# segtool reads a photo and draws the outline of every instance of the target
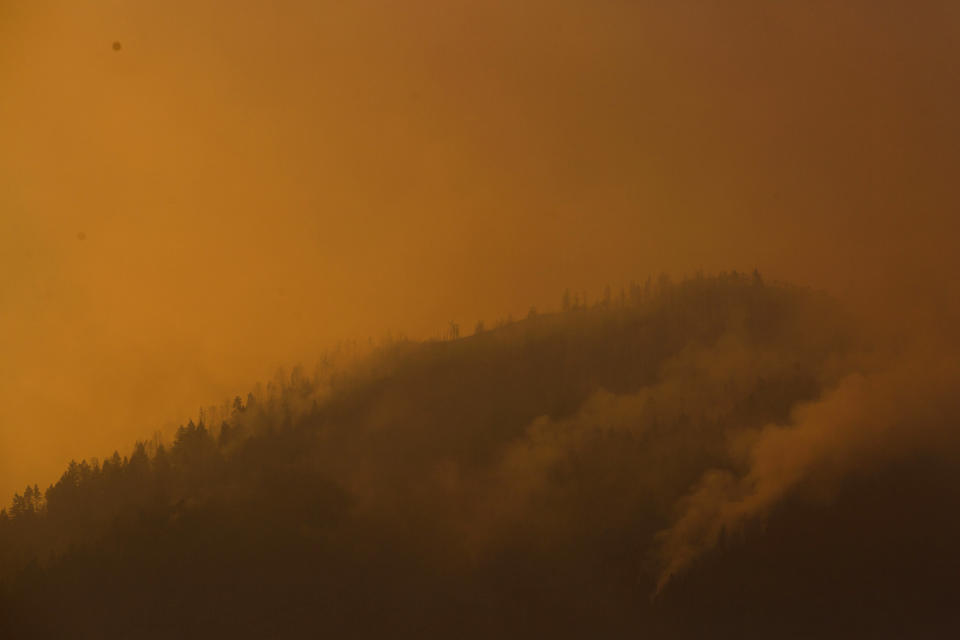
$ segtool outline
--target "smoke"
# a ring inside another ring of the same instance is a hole
[[[662,590],[673,577],[691,567],[698,558],[716,546],[724,535],[741,531],[750,523],[759,521],[787,496],[808,485],[827,492],[852,473],[871,473],[890,461],[931,452],[942,455],[956,447],[957,385],[960,380],[960,369],[951,354],[926,352],[904,355],[876,371],[848,375],[816,401],[800,404],[794,409],[788,426],[772,425],[739,433],[730,446],[731,468],[713,468],[705,472],[694,489],[678,503],[678,514],[672,525],[658,536],[661,567],[657,589]]]
[[[796,317],[802,317],[808,332],[806,339],[765,345],[754,344],[737,326],[731,327],[713,344],[692,343],[662,364],[657,382],[632,393],[619,394],[598,390],[572,416],[556,420],[543,415],[529,424],[520,437],[506,444],[498,461],[477,482],[478,505],[466,528],[471,549],[483,548],[516,534],[516,525],[540,526],[545,537],[563,537],[565,528],[579,527],[583,509],[597,510],[596,518],[631,520],[640,512],[648,514],[650,523],[667,522],[676,502],[706,468],[727,461],[729,444],[742,442],[745,431],[732,421],[759,394],[775,395],[765,385],[779,380],[787,391],[782,403],[789,408],[793,396],[804,397],[806,387],[835,384],[836,373],[852,366],[840,352],[821,349],[829,332],[822,318],[815,322],[809,310],[796,310]],[[714,475],[723,480],[730,474],[708,472],[704,491],[716,491]],[[570,495],[589,495],[589,505],[571,503]],[[749,408],[747,421],[755,421],[755,410]]]
[[[954,80],[956,3],[775,3],[681,3],[556,1],[279,2],[191,0],[108,3],[92,0],[0,3],[0,140],[0,354],[0,495],[9,495],[25,477],[54,479],[64,460],[114,448],[162,425],[182,421],[201,404],[238,393],[279,366],[311,361],[327,344],[399,330],[423,338],[443,327],[555,307],[564,287],[594,292],[661,269],[675,274],[758,267],[767,275],[899,307],[919,302],[940,311],[958,267],[955,175],[960,93]]]

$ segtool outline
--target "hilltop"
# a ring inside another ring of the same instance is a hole
[[[633,287],[588,306],[565,297],[564,308],[446,340],[393,342],[359,357],[332,356],[309,376],[298,370],[179,429],[173,442],[139,441],[128,455],[70,464],[59,481],[45,490],[30,485],[0,517],[0,635],[7,637],[411,637],[618,637],[645,633],[664,638],[866,635],[900,637],[910,629],[934,632],[956,616],[955,598],[943,587],[960,566],[954,544],[960,525],[948,505],[960,488],[950,447],[900,447],[903,456],[867,455],[873,449],[893,450],[900,418],[874,439],[848,430],[875,406],[881,410],[887,384],[907,385],[877,366],[870,347],[837,302],[818,292],[734,273]],[[936,435],[959,414],[937,411],[921,417]],[[829,611],[835,626],[821,627]]]

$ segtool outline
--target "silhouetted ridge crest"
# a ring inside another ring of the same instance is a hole
[[[643,631],[663,637],[702,637],[708,627],[684,618],[699,611],[720,636],[737,628],[744,611],[727,585],[737,585],[768,613],[757,615],[756,637],[777,630],[777,616],[793,609],[753,581],[772,579],[764,554],[787,548],[798,561],[779,561],[778,570],[796,574],[796,595],[814,593],[816,563],[810,521],[841,521],[847,510],[803,497],[815,484],[801,473],[757,512],[722,511],[768,480],[756,470],[753,443],[794,433],[807,413],[858,392],[864,346],[835,301],[810,290],[763,281],[759,274],[730,274],[672,282],[666,277],[605,292],[587,304],[584,294],[564,293],[560,312],[531,312],[523,320],[498,322],[466,336],[452,326],[445,340],[395,340],[371,350],[348,345],[326,357],[310,375],[298,368],[241,399],[208,410],[178,429],[172,442],[137,442],[129,456],[70,463],[61,478],[45,491],[29,486],[0,517],[0,632],[80,636],[296,637],[319,630],[335,636],[381,636],[402,629],[416,635],[607,637]],[[879,506],[869,500],[869,487],[853,482],[839,495],[852,512],[868,519]],[[906,462],[912,482],[932,501],[943,497],[925,471]],[[836,538],[848,571],[861,556],[853,536]],[[878,577],[869,593],[880,602],[898,598],[901,591]],[[915,500],[882,475],[898,509]],[[847,615],[853,626],[877,614],[851,605]],[[890,613],[877,633],[901,631]],[[960,533],[954,518],[939,523],[945,533]],[[950,482],[956,479],[948,467],[929,465]],[[945,619],[948,609],[931,605],[929,616]]]

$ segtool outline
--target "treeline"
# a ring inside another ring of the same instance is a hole
[[[35,484],[14,495],[11,508],[0,510],[0,575],[9,577],[29,564],[48,560],[72,548],[97,541],[124,515],[145,507],[181,505],[209,494],[230,472],[231,451],[241,439],[250,435],[262,425],[264,430],[287,427],[298,413],[305,410],[304,403],[315,406],[318,388],[314,381],[303,376],[299,368],[288,378],[271,382],[260,400],[251,392],[245,403],[238,397],[234,399],[231,414],[223,419],[214,432],[202,420],[178,427],[172,445],[166,446],[158,435],[149,441],[137,441],[128,457],[115,452],[101,462],[97,459],[70,462],[60,479],[43,491]]]
[[[139,442],[129,455],[72,464],[45,492],[32,485],[0,518],[0,635],[12,637],[264,637],[491,636],[618,637],[643,633],[665,638],[728,636],[829,637],[816,618],[784,629],[777,616],[801,616],[805,604],[788,598],[815,588],[808,572],[837,555],[864,561],[852,535],[818,538],[801,522],[874,513],[863,489],[850,488],[852,508],[790,507],[770,522],[778,543],[766,549],[791,576],[770,573],[771,564],[749,554],[762,529],[733,532],[693,569],[652,600],[660,575],[659,542],[689,494],[712,469],[741,470],[738,442],[766,428],[787,428],[797,407],[816,400],[859,365],[860,337],[833,300],[814,292],[736,273],[671,282],[665,278],[585,302],[585,295],[564,295],[558,313],[537,313],[461,339],[420,342],[397,340],[356,357],[333,358],[310,376],[299,370],[180,428],[172,443]],[[882,618],[877,636],[905,630],[897,617],[847,602],[844,627]],[[903,594],[894,585],[877,579],[862,588],[882,604]],[[754,600],[746,610],[724,585],[735,585]],[[838,544],[822,559],[804,540]],[[926,608],[930,620],[944,621],[946,608]],[[775,589],[754,589],[755,580],[782,581]],[[785,562],[776,550],[788,549],[795,561]]]

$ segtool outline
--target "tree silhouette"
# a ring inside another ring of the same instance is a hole
[[[544,311],[488,331],[478,322],[477,339],[391,342],[360,356],[346,344],[310,376],[299,369],[178,428],[170,444],[156,438],[97,460],[71,461],[47,492],[29,484],[0,515],[0,638],[199,637],[557,637],[892,637],[944,637],[960,611],[952,584],[960,568],[960,522],[948,508],[960,480],[960,466],[924,458],[845,480],[835,501],[819,500],[818,486],[772,513],[762,526],[723,530],[723,543],[652,602],[658,537],[706,472],[737,474],[744,464],[730,436],[788,428],[797,409],[823,396],[830,379],[859,359],[857,333],[833,301],[808,290],[731,275],[629,285],[613,306],[609,286],[591,309],[566,290],[559,312]]]

